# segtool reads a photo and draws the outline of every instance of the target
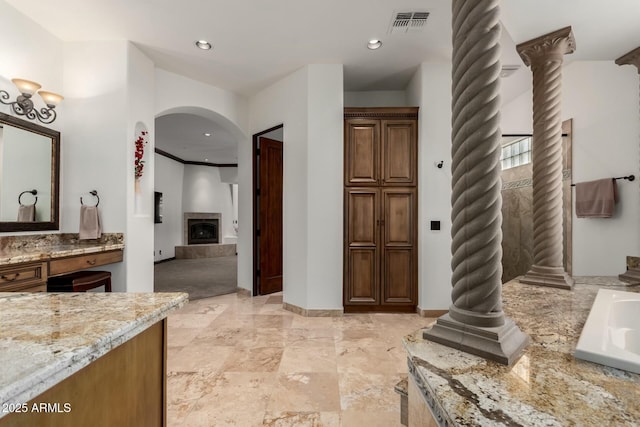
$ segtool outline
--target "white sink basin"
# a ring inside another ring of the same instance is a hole
[[[600,289],[593,304],[577,345],[574,355],[577,358],[633,372],[640,373],[640,294],[636,293],[605,289]]]

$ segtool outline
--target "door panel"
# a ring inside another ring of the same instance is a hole
[[[345,252],[346,256],[345,263],[345,280],[347,284],[344,297],[345,303],[379,304],[379,251],[378,247],[379,241],[379,193],[377,189],[367,188],[353,188],[345,191],[346,221],[345,239],[346,245]]]
[[[383,304],[415,304],[417,281],[417,252],[415,248],[416,224],[415,218],[417,214],[416,193],[415,188],[389,188],[382,190],[383,212],[383,238],[384,246],[382,256],[382,298]]]
[[[375,189],[352,189],[347,191],[347,204],[348,208],[347,215],[347,229],[345,233],[349,247],[360,246],[376,246],[378,242],[378,191]]]
[[[384,240],[385,246],[410,246],[414,244],[415,235],[414,222],[415,198],[416,193],[414,189],[385,189],[383,192],[383,199]]]
[[[283,209],[283,163],[282,142],[262,137],[260,141],[259,174],[259,261],[258,294],[267,294],[282,291],[283,251],[282,241],[283,225],[282,217]]]
[[[345,179],[348,184],[355,185],[377,184],[379,176],[379,152],[380,122],[375,120],[348,120],[345,126],[345,159],[348,159],[346,163]]]
[[[414,299],[415,277],[415,271],[414,252],[412,248],[394,249],[385,249],[383,258],[384,262],[383,271],[384,271],[383,280],[384,285],[383,290],[383,303],[394,304],[413,304]]]
[[[411,120],[399,120],[397,121],[382,121],[383,161],[383,175],[382,177],[384,185],[394,184],[401,185],[415,185],[417,181],[416,172],[417,144],[417,135],[416,122]]]
[[[352,303],[379,304],[378,279],[378,269],[377,265],[378,251],[374,246],[373,248],[363,248],[349,249],[348,281],[349,287],[347,290],[347,302]]]

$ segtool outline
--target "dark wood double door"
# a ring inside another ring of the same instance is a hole
[[[417,304],[417,108],[395,108],[387,109],[345,110],[345,212],[344,285],[343,298],[345,312],[370,311],[414,311]]]

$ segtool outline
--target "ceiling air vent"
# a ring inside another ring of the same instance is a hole
[[[429,13],[424,11],[416,11],[412,12],[394,12],[389,30],[389,34],[411,32],[418,31],[422,31],[426,23]]]

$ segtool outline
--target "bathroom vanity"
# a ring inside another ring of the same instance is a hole
[[[513,366],[509,367],[423,339],[421,330],[404,338],[404,344],[408,354],[409,376],[408,392],[409,426],[564,426],[569,425],[592,426],[637,426],[640,419],[640,375],[577,359],[574,354],[578,340],[597,293],[602,288],[640,292],[640,287],[622,286],[616,278],[576,277],[576,285],[572,291],[520,284],[516,279],[503,286],[503,309],[532,340],[522,356]]]
[[[90,293],[0,293],[0,426],[161,426],[166,425],[166,315],[187,302],[187,293]]]
[[[0,292],[39,292],[46,291],[46,282],[49,277],[119,262],[123,260],[124,239],[122,233],[109,233],[103,235],[100,239],[90,240],[78,240],[78,234],[50,234],[19,236],[6,236],[0,237]]]

